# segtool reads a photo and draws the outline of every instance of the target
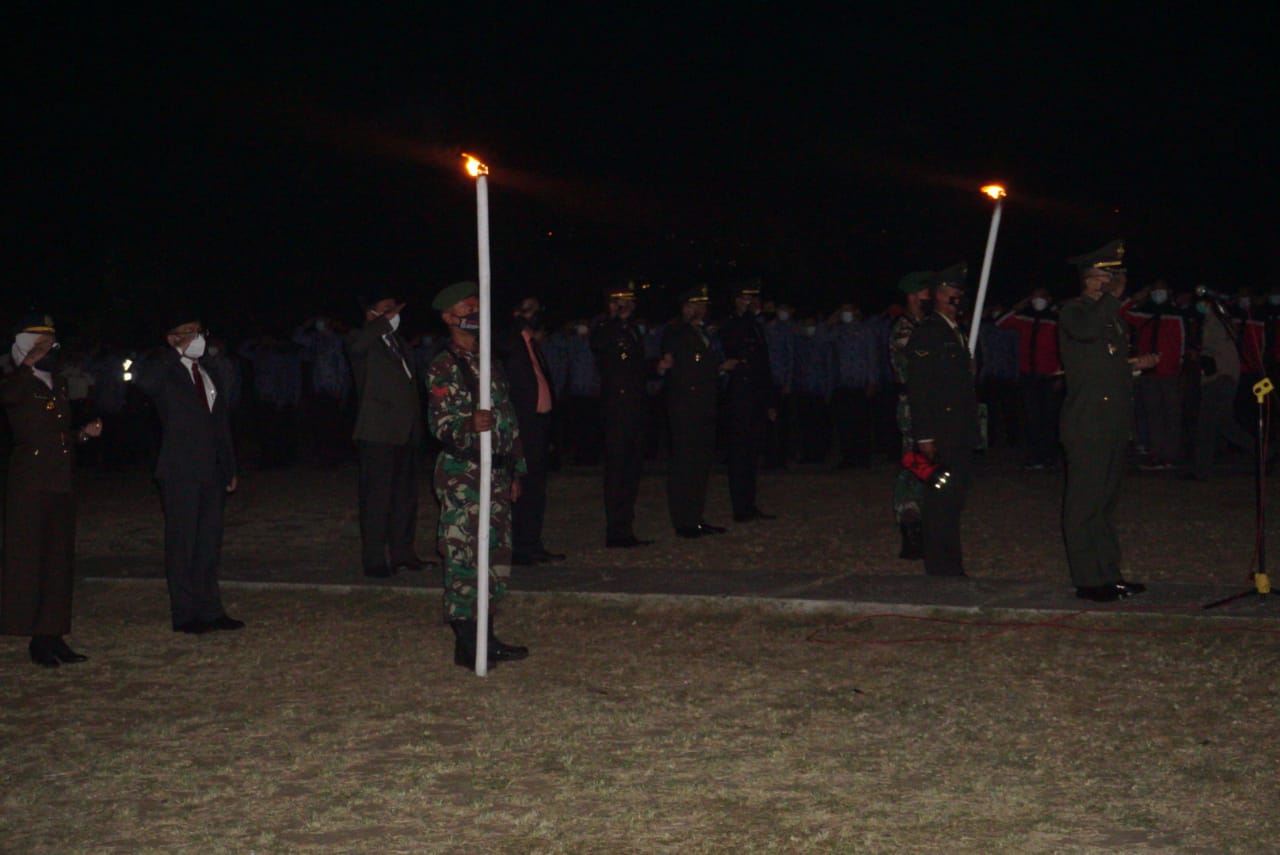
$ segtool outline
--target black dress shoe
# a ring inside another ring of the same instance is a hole
[[[487,655],[489,662],[493,663],[505,661],[518,661],[527,658],[529,654],[528,648],[524,646],[506,644],[495,636],[491,622],[489,630]]]
[[[735,514],[733,518],[735,522],[743,523],[755,520],[773,520],[777,518],[775,515],[767,514],[757,508],[753,507],[746,512],[739,514]]]
[[[174,631],[189,634],[203,634],[209,632],[213,629],[208,622],[197,619],[193,619],[173,626]]]
[[[435,569],[439,567],[438,561],[430,560],[424,560],[415,555],[404,558],[393,560],[391,564],[397,572],[420,572],[429,569]]]
[[[677,536],[684,538],[697,538],[709,533],[704,531],[702,526],[679,526],[675,528]]]
[[[1129,582],[1122,580],[1115,585],[1121,592],[1121,597],[1125,598],[1144,593],[1147,589],[1145,585],[1141,583]]]
[[[631,548],[653,544],[653,540],[641,540],[631,535],[624,537],[610,537],[606,538],[606,548]]]
[[[60,662],[66,664],[72,664],[87,661],[88,657],[75,651],[69,647],[61,636],[54,636],[50,644],[50,648]]]
[[[380,567],[366,567],[363,572],[365,576],[373,578],[388,578],[395,575],[396,570],[388,566]]]
[[[704,522],[698,525],[699,531],[704,535],[725,533],[726,529],[724,527],[712,525]]]
[[[225,614],[217,618],[206,623],[210,630],[221,631],[233,631],[245,628],[245,622],[240,620],[235,619]]]
[[[1108,602],[1114,602],[1127,595],[1122,593],[1120,587],[1114,584],[1106,584],[1094,586],[1080,586],[1075,589],[1077,598],[1103,603]]]
[[[53,668],[60,666],[60,661],[53,649],[48,636],[37,636],[32,638],[29,647],[29,652],[32,662],[43,667]]]

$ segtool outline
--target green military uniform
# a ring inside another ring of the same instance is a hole
[[[1067,474],[1063,516],[1063,530],[1071,576],[1077,588],[1114,584],[1121,580],[1119,543],[1112,520],[1125,463],[1126,449],[1131,436],[1133,403],[1131,367],[1128,363],[1128,336],[1119,314],[1122,301],[1107,292],[1096,300],[1083,296],[1064,303],[1059,316],[1059,349],[1068,387],[1061,418],[1061,438],[1066,454]]]
[[[938,461],[951,475],[944,487],[924,489],[922,545],[926,574],[964,576],[960,532],[960,519],[972,474],[972,452],[978,440],[978,415],[971,360],[963,332],[941,314],[934,313],[920,323],[908,343],[907,392],[915,441],[934,441]]]
[[[702,524],[708,481],[715,451],[716,402],[719,367],[703,327],[680,320],[667,325],[662,339],[662,353],[673,356],[673,363],[667,375],[667,404],[671,434],[671,454],[668,477],[668,503],[672,522],[678,532],[694,532]],[[686,302],[707,301],[706,291],[686,295]]]
[[[20,366],[0,383],[0,394],[15,441],[9,464],[5,514],[4,565],[0,596],[0,633],[19,636],[62,635],[70,632],[75,519],[72,491],[72,451],[78,436],[74,429],[65,380],[55,376],[52,390],[27,366]]]
[[[907,346],[920,321],[905,313],[896,319],[890,331],[889,354],[897,393],[896,422],[901,435],[902,451],[904,455],[916,447],[911,424],[910,407],[907,394],[908,354]],[[893,499],[893,511],[903,536],[902,558],[919,559],[919,544],[923,499],[923,483],[907,469],[900,467],[895,483]],[[904,294],[917,293],[931,286],[937,275],[929,271],[920,271],[905,275],[897,287]]]
[[[479,435],[472,428],[472,417],[478,405],[479,355],[451,344],[431,362],[426,380],[429,392],[428,422],[431,433],[443,444],[434,471],[433,484],[440,506],[438,541],[444,564],[444,597],[446,618],[451,621],[475,618],[478,574],[476,556],[480,486]],[[505,596],[511,561],[511,510],[510,493],[513,478],[526,471],[515,413],[509,398],[507,383],[498,363],[492,364],[492,488],[489,538],[490,554],[490,597],[495,602]]]

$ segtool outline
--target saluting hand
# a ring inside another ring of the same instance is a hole
[[[1160,357],[1159,353],[1145,354],[1139,356],[1133,357],[1128,360],[1131,365],[1138,370],[1143,371],[1153,368],[1159,363]]]

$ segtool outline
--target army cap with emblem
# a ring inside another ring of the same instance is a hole
[[[958,288],[962,288],[966,281],[967,277],[967,263],[963,260],[953,265],[936,273],[936,285],[947,285]]]
[[[637,296],[635,283],[632,279],[620,284],[608,290],[607,295],[610,300],[635,300]]]
[[[29,333],[39,335],[56,335],[55,325],[51,315],[37,311],[30,311],[16,328],[14,333]]]
[[[438,292],[432,301],[431,305],[434,310],[443,312],[448,310],[458,303],[478,294],[478,284],[472,281],[460,281],[447,286]]]
[[[1082,275],[1090,270],[1096,270],[1108,274],[1126,273],[1126,269],[1123,265],[1125,250],[1123,239],[1117,239],[1092,252],[1067,259],[1068,263],[1076,266]]]
[[[686,292],[681,297],[682,302],[687,303],[709,303],[709,289],[707,285],[701,285]]]

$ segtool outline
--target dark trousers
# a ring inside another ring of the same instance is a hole
[[[800,437],[800,461],[808,463],[824,462],[829,452],[831,432],[829,407],[823,395],[801,393],[796,396],[796,411]]]
[[[359,502],[363,568],[367,571],[378,570],[415,556],[414,544],[418,509],[417,479],[418,465],[418,442],[415,437],[408,443],[400,445],[362,441],[358,443],[359,473]]]
[[[1232,377],[1224,375],[1212,378],[1202,384],[1199,410],[1194,442],[1193,475],[1204,480],[1211,475],[1218,438],[1221,437],[1244,452],[1252,454],[1255,450],[1255,438],[1236,421],[1234,405],[1237,383]]]
[[[8,635],[63,635],[70,632],[75,518],[72,494],[9,489],[5,512],[4,551],[3,573],[0,577],[0,633]]]
[[[512,504],[512,552],[517,555],[530,556],[544,551],[542,536],[546,505],[546,497],[552,418],[551,414],[524,413],[519,419],[519,431],[528,472],[521,476],[521,492],[519,500]]]
[[[1019,421],[1020,400],[1018,380],[1010,378],[997,377],[983,379],[979,386],[979,401],[987,405],[988,413],[988,447],[1016,447],[1021,439]]]
[[[1181,376],[1157,376],[1143,375],[1136,379],[1134,385],[1135,405],[1139,424],[1145,425],[1145,432],[1151,457],[1170,464],[1180,459],[1182,450],[1181,421]]]
[[[869,466],[872,442],[871,407],[866,388],[840,388],[833,393],[831,404],[831,414],[839,444],[840,462],[845,465]]]
[[[960,522],[972,475],[972,449],[966,446],[938,443],[937,448],[939,462],[950,475],[945,485],[938,489],[927,484],[924,488],[922,539],[922,550],[927,575],[956,576],[964,574],[963,566]]]
[[[605,401],[602,410],[605,439],[604,494],[606,521],[606,538],[611,539],[623,539],[634,536],[635,506],[642,474],[647,430],[648,399]]]
[[[767,400],[764,393],[741,381],[731,381],[726,399],[728,452],[728,480],[734,516],[745,515],[756,506],[758,459],[763,446],[766,422]]]
[[[669,510],[673,525],[678,528],[697,526],[702,522],[708,481],[715,450],[716,413],[713,399],[691,401],[671,399],[669,403],[669,415],[671,430],[671,452],[668,477],[668,496]]]
[[[1125,463],[1127,436],[1118,432],[1114,437],[1075,441],[1064,444],[1066,456],[1066,482],[1063,511],[1063,534],[1072,581],[1076,587],[1092,587],[1120,581],[1120,547],[1113,520]]]
[[[224,523],[225,487],[222,483],[175,478],[159,482],[165,521],[165,568],[174,627],[193,620],[211,621],[224,614],[218,582]]]
[[[565,423],[564,428],[566,443],[573,451],[573,460],[575,464],[593,466],[599,462],[601,442],[600,413],[600,401],[598,397],[578,395],[566,397],[561,413]]]
[[[1019,377],[1018,386],[1021,399],[1024,418],[1025,442],[1027,451],[1025,461],[1029,465],[1052,465],[1058,460],[1058,434],[1062,399],[1061,378],[1038,374],[1024,374]]]

